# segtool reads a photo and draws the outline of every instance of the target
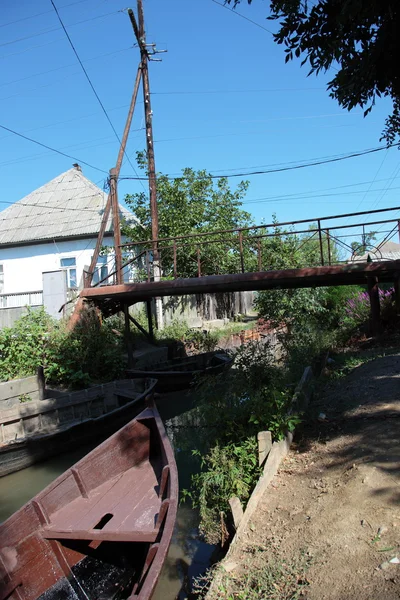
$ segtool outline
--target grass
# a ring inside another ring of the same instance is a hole
[[[257,326],[257,320],[252,321],[248,321],[244,322],[242,321],[234,322],[230,322],[222,328],[212,330],[212,332],[217,338],[219,342],[222,339],[230,337],[232,335],[237,334],[244,330],[248,330],[253,329]]]
[[[229,573],[222,568],[218,571],[219,577],[212,572],[195,582],[194,590],[200,600],[206,598],[210,600],[297,600],[304,597],[305,588],[309,585],[307,578],[307,572],[311,563],[311,557],[303,551],[299,556],[289,560],[276,558],[269,549],[251,547],[246,549],[246,554],[240,565]],[[209,589],[210,580],[214,578],[215,584]]]

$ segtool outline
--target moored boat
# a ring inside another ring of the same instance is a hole
[[[151,366],[138,369],[127,369],[126,374],[129,378],[144,377],[149,377],[157,379],[156,392],[168,392],[181,390],[189,388],[195,381],[199,377],[205,375],[216,375],[231,367],[234,359],[222,350],[215,352],[210,352],[194,355],[187,357],[174,359]]]
[[[157,410],[154,406],[148,408],[59,477],[0,526],[0,600],[92,600],[125,598],[143,600],[151,598],[169,547],[176,517],[178,493],[178,477],[173,452]]]
[[[101,439],[117,430],[138,413],[147,397],[153,395],[156,380],[149,378],[120,380],[63,395],[57,398],[25,402],[0,412],[0,477],[21,469],[59,453],[64,452],[81,444]]]

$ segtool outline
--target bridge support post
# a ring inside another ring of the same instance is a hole
[[[150,338],[154,344],[154,334],[152,318],[151,304],[151,300],[146,300],[146,308],[148,324],[148,330]]]
[[[125,326],[125,340],[127,348],[128,358],[128,368],[133,368],[133,349],[130,331],[129,305],[125,304],[124,303]]]
[[[370,315],[370,332],[373,337],[379,335],[381,327],[380,314],[379,284],[377,277],[368,277],[368,291],[370,302],[370,306],[371,310]]]

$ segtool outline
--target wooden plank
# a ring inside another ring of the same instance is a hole
[[[89,530],[75,530],[75,531],[44,528],[43,531],[43,538],[50,540],[67,540],[65,539],[76,540],[105,541],[116,542],[153,542],[156,540],[158,533],[158,529],[145,530],[115,531],[109,531],[93,529]]]

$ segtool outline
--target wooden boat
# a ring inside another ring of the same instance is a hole
[[[197,377],[204,375],[216,375],[231,367],[233,362],[233,358],[223,351],[198,354],[187,357],[173,359],[147,368],[135,369],[130,369],[126,371],[126,375],[131,378],[142,377],[149,377],[157,379],[156,392],[168,392],[181,390],[189,388],[193,384]]]
[[[173,452],[157,410],[154,406],[148,408],[59,477],[0,526],[0,600],[116,600],[121,598],[143,600],[151,598],[169,547],[176,517],[178,493],[178,477]]]
[[[122,380],[63,395],[57,398],[20,403],[11,408],[0,413],[0,477],[18,470],[84,443],[103,439],[118,429],[138,413],[144,400],[153,393],[156,383],[153,378]]]

